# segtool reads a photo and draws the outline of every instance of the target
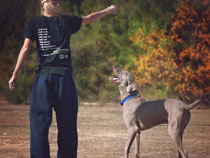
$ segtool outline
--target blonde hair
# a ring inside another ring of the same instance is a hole
[[[61,0],[41,0],[41,13],[43,16],[45,12],[46,14],[46,12],[51,15],[58,16],[63,14],[63,12],[60,6],[60,2],[59,1]]]

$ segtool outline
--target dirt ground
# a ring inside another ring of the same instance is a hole
[[[78,146],[78,158],[122,158],[123,156],[125,143],[128,135],[127,130],[122,120],[122,110],[121,106],[117,104],[111,105],[102,105],[97,104],[95,105],[81,105],[79,109],[78,120],[79,148]],[[21,105],[16,105],[0,104],[0,158],[29,158],[29,122],[28,118],[29,106]],[[210,158],[210,110],[192,110],[192,116],[191,121],[185,131],[184,138],[184,143],[189,153],[189,158]],[[169,137],[167,131],[167,125],[161,125],[141,133],[141,158],[173,158],[177,157],[177,151],[175,146]],[[51,157],[56,158],[56,153],[57,149],[56,140],[57,134],[55,116],[50,129],[50,136],[49,134],[51,153]],[[131,149],[131,157],[134,157],[134,148]]]

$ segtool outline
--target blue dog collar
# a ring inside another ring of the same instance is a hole
[[[120,102],[120,105],[122,105],[122,107],[124,103],[128,100],[138,95],[136,94],[132,94],[134,95],[131,95],[127,97]]]

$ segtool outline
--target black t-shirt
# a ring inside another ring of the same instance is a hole
[[[53,16],[51,17],[41,16],[37,18],[30,21],[26,29],[24,34],[25,38],[28,38],[32,40],[32,41],[36,40],[37,54],[37,64],[39,68],[38,72],[37,70],[37,75],[48,74],[59,74],[64,75],[68,73],[71,73],[72,69],[71,63],[71,59],[70,40],[71,34],[78,32],[80,28],[82,20],[82,18],[78,16],[66,15],[62,15],[60,16]]]

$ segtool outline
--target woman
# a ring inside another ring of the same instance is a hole
[[[16,66],[12,76],[9,82],[9,88],[13,91],[16,89],[18,80],[18,73],[31,47],[32,41],[36,41],[37,53],[37,59],[38,67],[37,76],[32,89],[30,104],[30,123],[31,137],[30,152],[31,158],[49,158],[50,156],[48,137],[49,128],[52,121],[52,108],[54,108],[56,115],[58,134],[57,142],[58,144],[58,158],[77,158],[77,146],[78,142],[77,131],[77,122],[78,100],[76,91],[72,77],[71,56],[70,46],[69,46],[71,34],[78,32],[80,28],[81,24],[87,24],[98,20],[108,14],[116,14],[118,10],[116,6],[111,6],[103,10],[91,14],[87,16],[82,16],[82,17],[63,14],[60,6],[61,0],[41,0],[41,10],[42,16],[39,17],[30,21],[25,31],[25,41],[19,54]]]

